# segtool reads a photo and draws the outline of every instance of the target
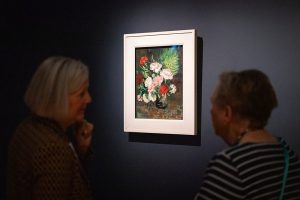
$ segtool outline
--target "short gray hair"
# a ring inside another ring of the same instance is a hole
[[[266,74],[261,71],[254,69],[249,69],[238,72],[233,71],[229,72],[224,72],[220,75],[219,84],[214,93],[213,98],[214,102],[220,106],[230,105],[235,113],[242,117],[250,120],[250,124],[251,128],[255,129],[260,128],[264,128],[266,125],[273,109],[277,107],[278,103],[276,95],[273,87],[269,79]]]
[[[72,93],[79,89],[82,84],[89,78],[89,74],[88,67],[80,61],[71,58],[58,56],[54,56],[46,59],[42,62],[34,74],[29,84],[26,92],[24,98],[26,104],[34,114],[45,117],[58,120],[66,116],[68,112],[68,96]]]

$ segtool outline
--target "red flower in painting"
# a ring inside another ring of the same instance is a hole
[[[168,85],[164,84],[162,84],[160,88],[160,92],[159,90],[160,94],[160,95],[164,95],[164,94],[168,93],[169,89]]]
[[[136,74],[136,84],[138,85],[144,82],[144,76],[143,75],[139,73],[140,74]]]
[[[142,56],[140,59],[140,65],[144,65],[146,61],[147,62],[148,61],[148,57],[146,56]]]

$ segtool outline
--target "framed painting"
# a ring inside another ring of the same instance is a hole
[[[190,30],[185,30],[128,34],[124,34],[124,132],[154,133],[169,134],[195,135],[197,130],[196,93],[196,31],[192,29]]]

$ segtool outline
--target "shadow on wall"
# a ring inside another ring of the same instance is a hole
[[[202,89],[201,91],[202,86],[203,52],[203,40],[201,37],[197,37],[197,48],[196,52],[197,62],[196,73],[197,73],[196,77],[197,83],[196,88],[197,104],[196,109],[197,107],[197,135],[187,135],[165,134],[143,133],[136,133],[130,132],[129,135],[128,141],[131,142],[153,143],[162,144],[172,144],[181,145],[200,146],[201,144],[201,109]]]

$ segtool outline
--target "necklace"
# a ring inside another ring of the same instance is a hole
[[[247,129],[244,131],[239,135],[235,144],[239,144],[241,140],[245,135],[250,133],[254,133],[260,130],[261,129],[253,130],[249,130]]]

